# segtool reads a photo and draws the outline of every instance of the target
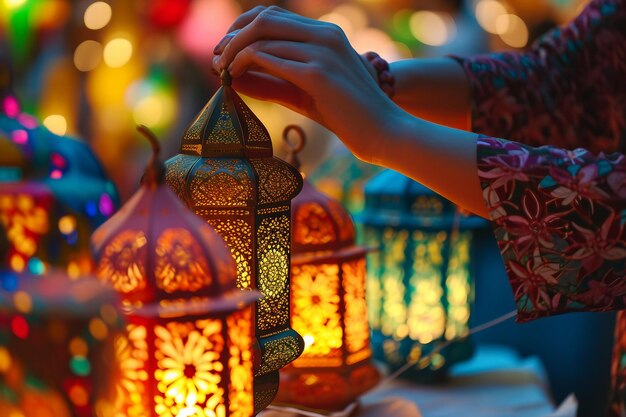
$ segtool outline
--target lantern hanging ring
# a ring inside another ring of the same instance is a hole
[[[283,140],[287,147],[287,155],[285,159],[287,163],[293,166],[299,170],[301,165],[299,158],[298,159],[297,154],[301,152],[304,147],[306,143],[306,135],[303,128],[298,125],[293,124],[285,127],[283,134]],[[297,134],[297,140],[294,142],[290,141],[289,134],[293,129]]]

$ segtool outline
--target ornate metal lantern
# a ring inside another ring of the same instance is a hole
[[[264,296],[256,305],[254,312],[255,334],[262,354],[255,370],[255,411],[260,411],[271,402],[278,388],[278,370],[299,356],[304,347],[301,337],[290,327],[289,310],[290,224],[290,201],[302,188],[302,178],[297,170],[273,156],[272,144],[267,130],[231,87],[228,75],[224,71],[223,84],[187,129],[182,140],[181,153],[167,161],[166,182],[188,206],[216,229],[228,244],[237,263],[238,286],[243,289],[257,288]]]
[[[407,377],[424,380],[445,375],[443,371],[446,366],[469,357],[472,352],[472,345],[468,339],[456,342],[429,360],[424,357],[438,342],[462,338],[467,335],[474,292],[472,273],[472,230],[485,225],[487,221],[475,216],[462,216],[452,203],[414,181],[394,171],[388,170],[379,174],[367,183],[365,188],[366,204],[361,219],[365,226],[365,239],[368,246],[381,248],[368,256],[368,270],[367,289],[368,311],[375,357],[386,362],[393,368],[398,368],[410,360],[424,358],[414,370],[406,373]]]
[[[370,332],[367,320],[365,294],[366,248],[355,246],[355,228],[348,212],[336,201],[319,192],[305,180],[303,190],[292,202],[292,225],[291,318],[294,329],[304,337],[305,349],[301,356],[281,371],[281,387],[276,398],[278,402],[292,404],[325,411],[337,411],[345,408],[378,382],[379,374],[371,361]],[[300,165],[295,155],[302,147],[305,135],[298,126],[289,126],[285,131],[285,141],[290,130],[295,129],[299,132],[302,143],[293,149],[291,162],[297,169]]]
[[[253,415],[253,360],[253,331],[251,303],[259,297],[256,291],[242,291],[236,287],[236,268],[230,252],[224,242],[215,231],[187,209],[164,183],[164,166],[155,161],[157,145],[156,139],[152,138],[155,156],[144,176],[143,185],[121,210],[95,232],[92,239],[100,278],[109,282],[122,295],[128,321],[126,334],[116,340],[115,350],[118,363],[116,417],[230,416],[248,417]]]
[[[70,280],[66,274],[58,270],[52,270],[44,275],[21,273],[10,282],[4,277],[0,294],[0,416],[13,416],[91,417],[95,415],[107,417],[100,413],[112,400],[109,383],[113,359],[113,337],[121,329],[115,293],[94,279]]]

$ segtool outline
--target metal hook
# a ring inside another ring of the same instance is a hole
[[[223,69],[220,74],[220,78],[223,86],[230,86],[232,82],[232,78],[231,78],[230,74],[227,69]]]
[[[306,135],[304,131],[300,126],[292,124],[285,127],[283,134],[283,140],[286,144],[287,150],[286,162],[290,164],[299,170],[301,165],[299,158],[297,156],[298,153],[302,151],[306,143]],[[297,141],[293,144],[289,139],[289,134],[293,129],[297,134]]]

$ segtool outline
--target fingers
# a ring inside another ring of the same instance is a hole
[[[263,12],[258,14],[251,23],[241,29],[228,40],[223,43],[223,49],[216,63],[216,68],[219,72],[224,68],[228,67],[236,55],[246,47],[251,44],[259,40],[276,39],[300,42],[312,42],[318,35],[318,26],[309,22],[310,19],[298,18],[294,18],[292,14],[284,12],[273,12],[266,8]]]
[[[238,92],[253,98],[270,101],[280,104],[297,111],[303,101],[302,98],[305,93],[300,89],[288,81],[283,80],[266,73],[255,71],[249,71],[237,78],[233,79],[233,86]]]
[[[252,66],[257,64],[257,53],[262,52],[271,56],[285,60],[303,63],[309,62],[315,54],[316,50],[315,46],[298,42],[284,41],[258,41],[246,47],[237,54],[228,68],[230,74],[234,79],[240,76]]]

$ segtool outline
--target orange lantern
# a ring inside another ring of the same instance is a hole
[[[231,87],[225,71],[222,86],[187,129],[182,140],[181,153],[167,161],[166,182],[193,211],[204,219],[221,235],[229,246],[237,263],[238,286],[243,289],[257,288],[264,296],[256,305],[254,312],[255,334],[261,353],[255,369],[255,411],[259,412],[272,401],[278,388],[278,370],[299,356],[304,346],[301,337],[290,327],[289,310],[290,224],[290,201],[302,188],[302,178],[296,169],[273,156],[272,144],[267,130]]]
[[[142,132],[150,137],[156,153],[145,174],[142,187],[115,215],[95,232],[92,238],[100,278],[110,283],[122,295],[129,323],[126,334],[116,340],[116,355],[118,363],[117,392],[114,417],[238,416],[243,417],[253,416],[253,365],[252,361],[253,333],[251,303],[259,297],[257,291],[242,291],[236,287],[236,268],[230,252],[224,242],[214,230],[187,209],[164,183],[164,166],[155,160],[158,146],[155,138],[144,127]]]
[[[327,411],[342,410],[379,381],[379,373],[373,365],[365,295],[366,249],[355,245],[355,228],[348,212],[336,201],[316,190],[305,179],[303,190],[292,202],[292,221],[291,316],[293,328],[304,337],[305,349],[301,356],[281,371],[281,386],[276,401]],[[289,131],[294,128],[300,133],[302,143],[292,151],[292,164],[299,168],[299,163],[295,155],[302,147],[305,135],[298,126],[289,126],[285,131],[285,141]]]

